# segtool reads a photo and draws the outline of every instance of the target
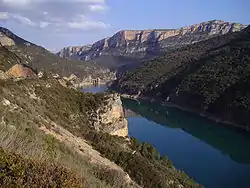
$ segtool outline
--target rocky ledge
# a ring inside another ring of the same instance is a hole
[[[107,98],[106,99],[103,106],[97,110],[97,112],[91,114],[92,120],[92,124],[97,131],[102,131],[110,134],[119,136],[124,137],[128,136],[128,123],[126,119],[125,118],[121,100],[120,95],[116,94],[107,94],[105,98]]]

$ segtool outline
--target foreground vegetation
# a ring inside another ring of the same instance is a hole
[[[84,181],[84,187],[97,187],[101,185],[104,187],[112,186],[117,187],[127,187],[117,171],[90,163],[89,160],[80,156],[71,148],[60,142],[54,137],[49,137],[39,130],[45,126],[48,130],[53,129],[54,125],[60,126],[68,130],[76,136],[85,140],[104,156],[122,167],[137,184],[146,187],[175,187],[179,186],[190,187],[199,187],[196,183],[188,177],[182,172],[175,169],[167,158],[161,158],[159,154],[153,147],[146,143],[141,144],[133,139],[130,142],[128,139],[116,137],[105,133],[95,131],[92,126],[94,113],[101,105],[105,105],[105,94],[99,94],[95,95],[85,93],[62,87],[56,80],[42,79],[29,79],[20,81],[6,80],[0,80],[0,114],[2,118],[0,133],[2,140],[0,146],[9,151],[14,151],[24,156],[30,157],[36,160],[47,158],[58,164],[74,170]],[[82,172],[83,168],[86,171]],[[60,176],[58,181],[61,181]]]
[[[45,77],[41,79],[10,79],[0,80],[0,176],[0,184],[6,187],[29,187],[32,183],[34,188],[43,185],[54,187],[113,187],[117,188],[122,187],[139,187],[138,185],[145,187],[200,187],[182,172],[175,169],[167,158],[162,158],[156,150],[150,145],[145,143],[141,144],[134,139],[122,138],[110,135],[106,133],[96,131],[93,126],[95,120],[97,116],[96,111],[106,104],[107,95],[103,94],[94,94],[85,93],[64,87],[60,84],[58,80]],[[13,65],[22,61],[22,59],[4,47],[0,47],[0,67],[2,71],[6,71]],[[86,146],[82,148],[80,140],[83,145],[87,143],[100,152],[102,156],[116,163],[109,163],[109,167],[106,162],[96,160],[94,155],[84,155],[85,150],[89,149],[91,154],[95,151]],[[133,181],[123,176],[127,173]],[[117,165],[121,166],[124,170],[119,167]],[[78,139],[76,143],[74,139]]]
[[[184,47],[167,53],[163,56],[146,63],[142,66],[134,71],[128,72],[121,77],[117,82],[113,84],[113,88],[121,92],[135,95],[141,92],[141,96],[158,99],[165,102],[173,102],[186,107],[193,108],[197,110],[209,112],[222,118],[242,125],[243,129],[250,130],[249,118],[250,100],[249,80],[250,78],[250,26],[242,31],[235,33],[231,33],[213,38],[208,40]]]
[[[5,188],[16,187],[44,187],[46,184],[46,187],[82,187],[84,180],[79,177],[73,172],[70,171],[70,170],[58,165],[52,164],[46,161],[42,162],[26,159],[19,155],[12,153],[7,153],[2,149],[0,147],[0,181],[1,187],[7,187]]]

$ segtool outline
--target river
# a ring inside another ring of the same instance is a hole
[[[199,183],[209,188],[250,188],[250,134],[238,130],[227,126],[219,125],[204,118],[172,107],[165,107],[145,101],[136,101],[127,99],[123,99],[123,104],[125,108],[125,114],[128,120],[129,132],[129,136],[136,137],[139,141],[151,143],[162,155],[166,155],[173,163],[175,167],[182,170]],[[105,90],[105,86],[88,88],[82,90],[89,92],[100,92]]]

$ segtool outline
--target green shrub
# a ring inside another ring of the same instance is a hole
[[[22,156],[12,153],[8,153],[2,149],[0,149],[0,183],[1,187],[7,187],[5,188],[12,187],[45,187],[43,186],[50,187],[63,187],[67,188],[74,187],[83,187],[84,180],[79,177],[73,172],[61,166],[54,164],[50,162],[41,162],[22,158]]]

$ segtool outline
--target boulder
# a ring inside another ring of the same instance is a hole
[[[33,77],[37,77],[36,73],[30,68],[25,66],[21,64],[17,64],[15,65],[9,69],[6,73],[7,76],[13,78],[22,78]]]

